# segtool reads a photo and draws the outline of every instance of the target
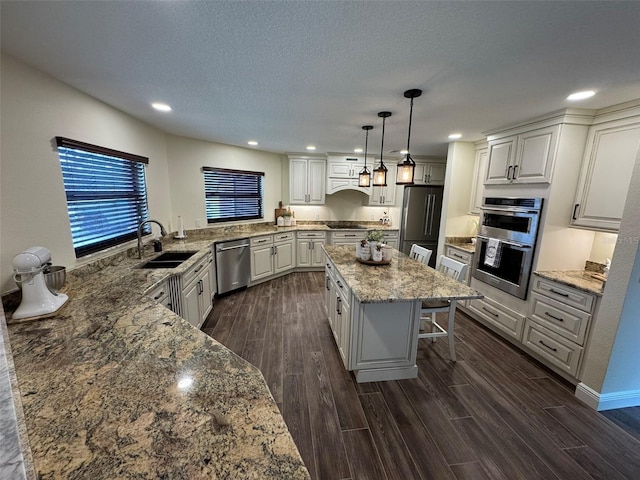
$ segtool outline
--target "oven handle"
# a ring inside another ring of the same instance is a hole
[[[523,244],[515,242],[499,239],[501,243],[503,243],[517,247],[521,248],[528,249],[533,247],[533,245]],[[490,238],[485,236],[479,235],[477,235],[477,237],[483,240],[487,240],[487,242]]]
[[[508,209],[504,208],[487,207],[483,207],[480,209],[484,211],[497,212],[504,215],[510,216],[523,215],[521,214],[530,215],[536,215],[541,212],[538,210],[522,209],[514,207]]]

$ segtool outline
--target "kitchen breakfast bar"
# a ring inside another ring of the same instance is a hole
[[[325,304],[330,325],[346,370],[354,371],[357,382],[366,382],[415,378],[418,374],[416,359],[420,321],[420,312],[423,301],[449,300],[453,309],[457,301],[482,298],[483,294],[395,250],[390,265],[370,265],[357,262],[353,246],[323,246],[326,254]]]

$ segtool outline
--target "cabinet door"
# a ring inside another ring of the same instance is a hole
[[[591,127],[589,131],[587,147],[578,185],[571,225],[615,232],[618,231],[629,187],[631,175],[640,147],[640,122],[625,125],[620,122],[613,122]]]
[[[308,161],[305,159],[290,159],[290,176],[289,180],[290,186],[290,203],[295,204],[303,204],[307,203],[307,177]]]
[[[295,262],[295,249],[293,241],[289,241],[289,242],[277,244],[274,245],[274,273],[282,272],[294,268]]]
[[[251,249],[251,280],[253,281],[273,274],[273,252],[272,245],[265,245],[267,246],[253,247]]]
[[[345,366],[348,370],[349,347],[351,319],[351,309],[349,304],[343,296],[339,295],[337,298],[340,304],[340,309],[337,315],[336,329],[338,333],[336,340],[339,352]]]
[[[518,149],[511,174],[512,183],[550,183],[555,155],[555,146],[557,142],[558,132],[559,127],[555,126],[535,130],[518,136]]]
[[[199,328],[200,322],[200,282],[195,280],[183,295],[183,310],[184,318],[192,325]]]
[[[396,169],[395,165],[388,166],[389,170],[387,174],[387,186],[385,187],[375,186],[371,185],[368,200],[366,204],[370,206],[391,206],[395,205],[396,179]]]
[[[445,179],[446,165],[438,163],[428,164],[427,175],[427,184],[434,185],[444,185]]]
[[[303,239],[297,240],[296,252],[297,260],[296,265],[299,267],[308,267],[312,266],[312,253],[311,249],[313,240]]]
[[[484,182],[485,185],[496,184],[507,184],[511,182],[511,175],[513,167],[514,153],[516,140],[517,136],[510,136],[491,141],[488,147],[488,156],[486,176]]]
[[[200,279],[200,321],[198,327],[199,328],[203,325],[213,306],[212,301],[212,278],[211,269],[207,268],[203,273]]]
[[[482,204],[482,200],[484,191],[484,184],[483,184],[486,174],[488,155],[488,148],[482,148],[477,150],[476,149],[474,171],[472,183],[472,187],[470,201],[469,213],[479,215]]]
[[[414,171],[414,184],[426,184],[428,176],[428,165],[425,163],[421,163],[417,162]]]
[[[307,192],[308,196],[308,204],[325,204],[325,172],[326,162],[323,160],[309,160],[308,167]]]
[[[325,256],[324,251],[321,246],[327,242],[324,240],[313,240],[311,248],[311,266],[316,267],[320,266],[324,266],[325,262]]]
[[[333,300],[335,297],[335,284],[332,276],[328,268],[325,271],[325,307],[327,315],[331,328],[333,329],[333,321],[332,316]]]

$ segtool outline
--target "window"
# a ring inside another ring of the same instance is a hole
[[[148,212],[144,165],[148,163],[147,158],[56,136],[66,196],[74,249],[78,258],[137,238],[137,228],[140,222],[148,219]],[[145,233],[150,233],[149,225],[145,225]]]
[[[204,178],[205,182],[206,212],[208,223],[212,223],[263,218],[263,184],[264,172],[242,171],[207,167],[203,167]]]

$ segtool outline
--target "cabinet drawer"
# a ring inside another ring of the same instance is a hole
[[[169,291],[167,283],[163,281],[158,285],[149,290],[146,295],[151,298],[155,301],[159,303],[163,303],[169,295]]]
[[[525,317],[522,315],[502,305],[500,305],[487,297],[483,299],[473,299],[467,307],[476,314],[510,336],[518,340],[522,338],[523,329]]]
[[[273,235],[263,235],[265,236],[252,237],[250,240],[250,245],[253,246],[267,245],[273,243]]]
[[[548,328],[558,334],[580,345],[583,345],[587,328],[591,317],[589,313],[573,308],[551,298],[542,295],[536,292],[532,292],[530,302],[530,310],[529,315],[532,320]]]
[[[456,247],[447,246],[445,255],[453,259],[471,266],[472,260],[472,254],[468,252],[455,248]]]
[[[350,288],[343,279],[338,272],[334,269],[333,271],[336,284],[338,290],[343,298],[343,301],[348,304],[352,303],[351,302],[351,292]]]
[[[340,240],[344,239],[357,241],[365,238],[366,234],[366,231],[360,230],[346,230],[348,231],[335,232],[331,232],[332,240],[340,239]]]
[[[397,230],[393,230],[391,231],[385,231],[383,232],[385,241],[387,239],[398,239],[399,237],[399,231]]]
[[[307,239],[322,238],[322,239],[326,238],[326,232],[322,231],[299,231],[297,232],[297,236],[300,240],[302,238]]]
[[[189,270],[183,274],[183,279],[182,286],[183,290],[189,286],[191,282],[195,280],[202,271],[203,269],[208,268],[208,264],[212,262],[212,254],[210,253],[201,260]]]
[[[293,239],[294,237],[294,232],[287,232],[283,233],[273,234],[273,241],[276,242],[280,242],[289,241]]]
[[[590,294],[556,282],[542,278],[534,274],[533,281],[533,285],[532,290],[557,300],[562,303],[579,309],[589,313],[592,313],[595,302],[594,296]]]
[[[583,348],[568,340],[555,334],[551,331],[541,326],[527,318],[525,325],[525,331],[523,340],[523,344],[540,355],[554,365],[576,378],[582,354]]]

